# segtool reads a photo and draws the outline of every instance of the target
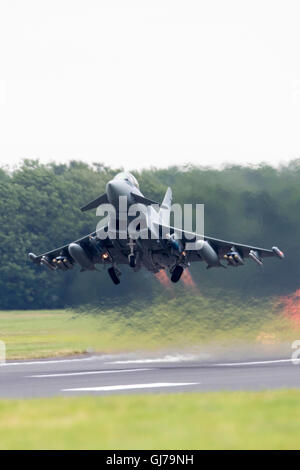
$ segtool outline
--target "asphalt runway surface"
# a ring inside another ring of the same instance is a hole
[[[290,357],[277,357],[265,359],[225,361],[210,362],[187,355],[164,355],[150,358],[139,355],[134,356],[129,355],[93,355],[71,358],[8,362],[0,366],[0,398],[32,398],[36,397],[98,395],[140,393],[202,392],[225,390],[257,390],[281,388],[300,388],[300,365],[295,365]]]

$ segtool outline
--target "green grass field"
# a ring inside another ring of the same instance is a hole
[[[155,303],[148,305],[132,304],[110,308],[87,309],[80,311],[65,310],[23,311],[0,311],[0,339],[6,343],[7,359],[33,358],[64,355],[93,351],[103,353],[174,348],[199,347],[205,345],[238,344],[279,343],[285,341],[293,341],[300,333],[288,319],[276,311],[271,304],[266,302],[241,305],[220,301],[206,299],[200,296],[191,296]]]
[[[0,400],[0,449],[201,449],[299,449],[300,391],[292,390],[259,392],[230,392],[142,395],[95,397],[39,399],[29,400]]]

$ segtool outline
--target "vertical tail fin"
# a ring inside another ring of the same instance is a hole
[[[168,187],[161,205],[159,211],[159,219],[161,224],[164,225],[169,226],[170,224],[170,214],[172,202],[172,191],[170,187]]]

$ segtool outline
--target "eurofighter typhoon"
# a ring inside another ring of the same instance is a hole
[[[224,267],[224,261],[228,266],[237,267],[242,266],[247,258],[251,259],[261,267],[263,263],[263,258],[271,257],[284,258],[284,254],[275,245],[270,249],[266,249],[208,237],[202,233],[197,233],[170,225],[170,217],[172,209],[172,190],[168,188],[161,205],[143,196],[136,179],[132,174],[124,172],[116,175],[106,186],[106,192],[82,208],[82,212],[93,209],[97,209],[96,215],[106,215],[97,226],[96,231],[66,245],[39,255],[29,253],[30,260],[39,265],[43,265],[52,270],[59,270],[66,271],[78,264],[82,271],[89,270],[95,270],[97,264],[102,265],[107,271],[114,285],[120,283],[120,265],[128,265],[137,273],[142,267],[156,274],[162,269],[170,272],[172,282],[178,282],[183,272],[191,263],[201,261],[206,263],[207,268]]]

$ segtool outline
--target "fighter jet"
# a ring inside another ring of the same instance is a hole
[[[116,175],[106,186],[106,192],[80,209],[84,212],[93,209],[97,209],[97,214],[101,207],[109,207],[114,209],[114,213],[109,213],[95,231],[66,245],[39,255],[29,253],[29,259],[38,265],[43,265],[52,270],[68,271],[78,264],[82,271],[95,270],[97,265],[101,265],[106,268],[110,277],[114,284],[120,284],[120,265],[129,265],[136,273],[143,267],[151,272],[156,273],[163,269],[170,272],[172,282],[178,282],[184,270],[192,263],[198,261],[206,262],[207,268],[220,267],[238,267],[244,265],[245,259],[250,258],[261,267],[263,263],[263,258],[270,257],[284,258],[284,254],[275,245],[270,249],[266,249],[218,239],[191,232],[170,225],[170,215],[172,207],[172,190],[168,188],[161,205],[145,197],[141,192],[136,178],[131,173],[123,172]],[[133,207],[137,208],[142,218],[134,217],[129,210]]]

